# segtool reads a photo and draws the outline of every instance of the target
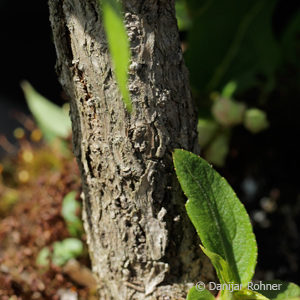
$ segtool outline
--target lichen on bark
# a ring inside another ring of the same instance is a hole
[[[193,282],[214,277],[211,267],[200,252],[197,238],[184,210],[184,198],[174,173],[171,155],[174,148],[182,148],[197,152],[196,118],[188,83],[188,77],[181,51],[173,0],[124,0],[124,21],[129,37],[132,55],[129,71],[129,86],[134,112],[129,115],[124,106],[113,73],[97,0],[49,0],[50,16],[57,56],[56,68],[62,85],[70,98],[74,150],[81,172],[83,188],[83,216],[93,270],[98,279],[100,299],[183,299],[188,288]]]

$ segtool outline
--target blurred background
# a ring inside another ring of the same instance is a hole
[[[299,152],[298,146],[300,122],[300,18],[299,1],[281,0],[176,0],[176,11],[185,60],[190,72],[190,79],[194,102],[198,112],[198,129],[202,155],[213,164],[234,188],[250,215],[257,239],[259,254],[255,279],[278,279],[290,281],[300,284],[300,231]],[[66,98],[59,84],[54,70],[55,60],[55,50],[52,40],[46,1],[15,2],[6,0],[0,0],[1,61],[0,102],[0,298],[23,299],[58,299],[66,294],[75,299],[94,299],[95,286],[91,276],[80,216],[80,182],[77,167],[70,150],[70,125],[67,115]],[[57,120],[58,126],[53,125],[53,119]]]

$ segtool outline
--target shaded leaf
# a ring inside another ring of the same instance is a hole
[[[188,2],[193,19],[193,26],[189,33],[188,40],[189,47],[186,53],[186,58],[187,64],[191,73],[191,79],[193,87],[203,92],[209,92],[214,90],[218,90],[228,82],[232,80],[237,80],[239,92],[257,83],[257,74],[261,74],[265,76],[268,82],[272,82],[275,70],[279,65],[281,57],[278,43],[274,37],[272,32],[271,21],[274,8],[276,1],[272,0],[248,0],[240,1],[236,0],[220,1],[206,1],[206,6],[203,1],[193,0]]]
[[[198,137],[199,146],[204,147],[209,143],[210,143],[213,138],[216,134],[219,126],[216,122],[215,120],[207,118],[199,118],[198,121],[197,127]]]
[[[205,159],[209,161],[211,163],[216,166],[222,167],[225,164],[227,155],[229,151],[230,131],[228,130],[224,130],[226,131],[222,131],[216,135],[212,141],[209,144],[205,150],[204,155],[205,155]]]
[[[186,1],[184,0],[176,0],[175,4],[176,12],[176,16],[179,30],[182,31],[188,30],[191,26],[192,22],[187,10],[186,3]]]
[[[285,60],[286,59],[291,63],[299,67],[299,62],[300,44],[299,40],[300,28],[300,9],[298,9],[294,16],[288,25],[287,28],[284,33],[281,40],[284,56]]]
[[[268,284],[273,285],[271,284],[278,285],[279,289],[280,290],[276,290],[272,288],[268,290],[259,290],[257,291],[271,300],[290,300],[296,298],[300,298],[300,287],[297,285],[293,283],[280,281],[281,280],[275,280],[273,281],[269,281],[263,282],[264,285]]]

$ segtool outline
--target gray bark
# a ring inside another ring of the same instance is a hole
[[[103,27],[96,0],[49,0],[50,17],[57,54],[57,70],[61,84],[70,97],[74,150],[81,172],[83,188],[84,222],[93,270],[98,279],[100,299],[183,299],[192,282],[213,279],[211,266],[199,251],[199,242],[184,210],[184,197],[174,174],[171,153],[174,148],[182,148],[197,152],[196,118],[188,84],[188,77],[181,52],[173,0],[125,0],[125,21],[130,41],[132,54],[129,89],[133,103],[134,111],[131,115],[126,112],[112,70]]]

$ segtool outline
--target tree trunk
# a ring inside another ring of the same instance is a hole
[[[196,119],[180,45],[173,0],[125,0],[125,21],[130,41],[132,54],[129,89],[133,103],[134,111],[131,115],[127,112],[121,99],[112,69],[103,27],[96,0],[49,0],[50,16],[58,60],[56,65],[60,81],[70,98],[74,151],[80,167],[84,194],[83,201],[83,213],[93,271],[98,278],[100,299],[183,299],[192,282],[213,278],[212,269],[199,250],[197,237],[186,215],[184,207],[185,200],[174,173],[171,154],[174,148],[182,148],[197,152]]]

